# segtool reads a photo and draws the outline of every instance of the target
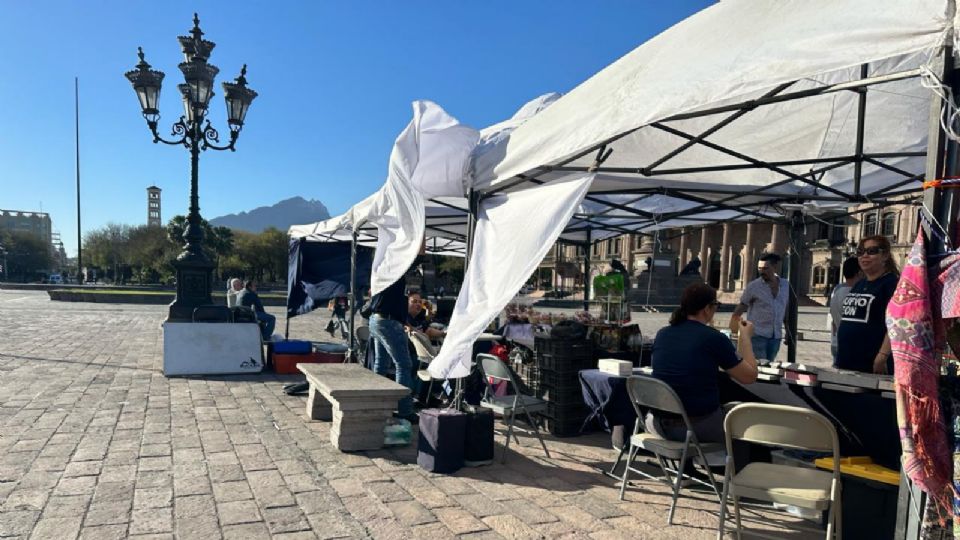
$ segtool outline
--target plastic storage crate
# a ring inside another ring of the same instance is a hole
[[[871,540],[885,538],[894,538],[896,526],[900,479],[900,473],[873,463],[869,457],[853,457],[840,459],[841,481],[842,537],[847,540]],[[833,458],[822,458],[815,461],[817,468],[832,470]]]
[[[537,367],[541,370],[560,372],[573,372],[596,367],[596,361],[594,357],[594,346],[592,342],[584,340],[568,340],[537,337],[535,341],[535,354]]]
[[[560,437],[571,437],[580,435],[585,419],[586,418],[555,418],[548,416],[544,416],[543,419],[546,430],[550,432],[553,436]]]

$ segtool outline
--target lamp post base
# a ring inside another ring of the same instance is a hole
[[[200,306],[212,304],[211,288],[212,284],[212,272],[215,265],[211,261],[186,258],[175,261],[173,265],[176,269],[176,297],[169,307],[167,322],[192,322],[194,309]]]

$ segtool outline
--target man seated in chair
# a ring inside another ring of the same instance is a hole
[[[265,312],[262,302],[256,292],[256,283],[249,279],[245,284],[243,289],[238,296],[238,305],[253,309],[256,313],[257,319],[261,329],[261,333],[265,341],[269,341],[272,337],[276,322],[276,318],[272,315]]]
[[[670,325],[657,332],[652,351],[653,377],[664,381],[677,393],[691,422],[691,426],[700,442],[724,442],[724,413],[719,398],[718,368],[725,370],[730,377],[743,384],[753,383],[757,377],[757,365],[750,339],[753,334],[753,324],[742,319],[739,335],[739,357],[728,337],[710,326],[719,306],[715,289],[703,283],[693,283],[684,290],[679,307],[671,316]],[[682,418],[656,417],[648,413],[645,422],[648,431],[670,440],[683,441],[687,434]]]

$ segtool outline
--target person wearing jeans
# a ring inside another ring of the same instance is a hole
[[[768,253],[761,256],[757,266],[759,277],[748,283],[744,290],[739,303],[735,309],[730,321],[730,330],[736,333],[739,329],[741,316],[746,312],[750,321],[754,324],[755,330],[751,340],[751,345],[756,358],[770,362],[775,361],[783,338],[783,323],[789,301],[789,284],[776,273],[776,267],[781,259],[779,255]]]
[[[395,381],[413,392],[414,382],[411,370],[412,362],[409,352],[408,339],[403,324],[407,315],[407,298],[405,294],[405,280],[402,276],[398,281],[371,298],[372,314],[369,321],[370,334],[374,344],[374,371],[381,375],[387,375],[392,361],[395,372]],[[414,414],[412,396],[408,395],[398,402],[397,416],[415,423],[418,417]]]

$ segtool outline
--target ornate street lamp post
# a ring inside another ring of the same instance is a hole
[[[257,93],[246,87],[246,64],[235,81],[223,83],[230,134],[229,144],[219,146],[219,134],[206,117],[209,102],[213,95],[214,80],[220,69],[207,62],[215,44],[202,38],[198,15],[194,14],[194,25],[189,36],[178,36],[185,60],[179,66],[186,83],[177,85],[183,100],[185,114],[171,127],[172,141],[160,136],[157,127],[159,119],[159,99],[164,73],[151,68],[145,60],[142,48],[138,48],[139,61],[135,69],[125,74],[136,92],[144,117],[153,136],[153,142],[184,146],[189,149],[191,158],[191,181],[190,204],[186,228],[184,232],[185,246],[174,263],[177,276],[176,298],[170,306],[168,321],[190,321],[195,307],[211,304],[212,270],[214,266],[202,249],[203,233],[198,198],[198,165],[200,152],[208,150],[234,150],[248,110]]]

